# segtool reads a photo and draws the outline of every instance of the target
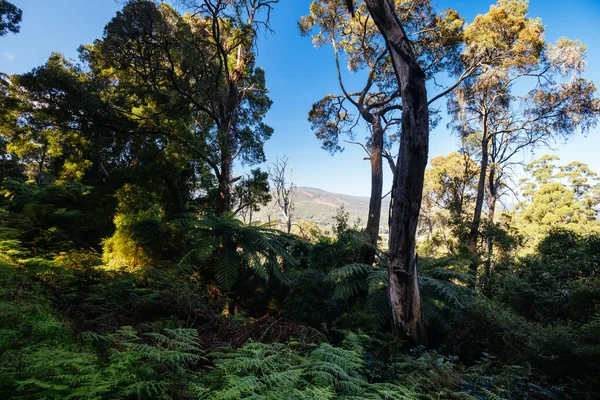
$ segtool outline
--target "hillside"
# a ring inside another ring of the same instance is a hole
[[[295,192],[294,201],[295,205],[294,218],[295,221],[304,221],[309,220],[314,222],[323,229],[329,229],[334,222],[334,217],[338,208],[343,206],[346,212],[350,214],[349,223],[354,224],[358,219],[360,227],[366,225],[369,201],[369,197],[354,196],[329,192],[321,189],[306,187],[298,187]],[[267,207],[263,207],[254,217],[255,220],[267,222],[282,219],[281,214],[274,201]],[[383,202],[381,224],[381,231],[383,234],[387,233],[388,219],[387,211],[389,207],[389,200],[387,197]]]

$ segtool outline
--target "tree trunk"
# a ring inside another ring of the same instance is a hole
[[[217,202],[217,215],[221,215],[227,212],[231,211],[231,186],[232,162],[229,156],[223,156],[221,162],[221,168],[219,176],[218,175],[219,190]]]
[[[376,116],[375,121],[372,125],[372,137],[370,163],[371,167],[371,190],[369,206],[367,223],[365,231],[365,241],[367,244],[361,251],[360,262],[367,264],[373,264],[378,243],[380,225],[383,189],[383,176],[382,157],[384,141],[384,131],[378,116]]]
[[[426,164],[428,155],[429,125],[427,94],[425,83],[425,75],[415,59],[411,44],[395,12],[393,0],[366,0],[371,16],[386,40],[401,92],[402,102],[402,131],[399,154],[393,184],[390,226],[388,274],[389,278],[388,294],[392,311],[393,329],[396,334],[407,339],[414,344],[423,343],[425,339],[418,282],[417,259],[415,252],[416,232],[420,209]]]
[[[469,236],[469,251],[474,258],[470,266],[471,272],[476,276],[479,263],[477,259],[477,247],[479,236],[479,232],[485,192],[486,184],[487,169],[489,157],[488,141],[485,138],[485,132],[484,134],[484,139],[482,142],[482,151],[480,167],[480,173],[478,183],[475,209]]]
[[[186,209],[186,203],[187,197],[185,191],[185,185],[182,181],[181,176],[179,179],[175,180],[170,177],[164,177],[165,184],[170,192],[173,199],[173,210],[174,214],[183,213]]]
[[[486,253],[485,270],[484,274],[486,279],[489,279],[491,272],[491,261],[493,253],[493,240],[492,236],[489,232],[486,236]],[[488,220],[491,227],[493,223],[495,211],[496,197],[491,195],[488,213]]]
[[[498,189],[495,180],[496,180],[496,176],[494,167],[492,166],[490,170],[488,182],[488,190],[489,194],[488,203],[488,222],[490,227],[494,225],[495,209],[497,201],[497,197]],[[493,253],[493,238],[489,231],[486,235],[486,251],[485,272],[484,272],[486,281],[489,281],[491,274],[491,261]]]

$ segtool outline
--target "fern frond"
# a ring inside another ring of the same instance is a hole
[[[466,285],[473,285],[475,281],[475,277],[470,273],[466,273],[455,270],[451,270],[447,268],[441,267],[435,267],[422,272],[422,275],[437,279],[445,280],[460,283]]]
[[[422,290],[427,293],[429,297],[456,307],[462,307],[465,301],[469,300],[474,295],[474,291],[467,287],[448,281],[425,276],[421,276],[419,279]]]
[[[372,294],[382,290],[386,290],[389,280],[387,271],[378,269],[371,270],[366,279],[368,291],[369,294]]]
[[[227,290],[229,290],[235,283],[239,274],[241,259],[237,253],[231,252],[223,252],[216,261],[215,265],[216,279],[220,286]]]
[[[334,298],[347,299],[355,295],[366,291],[366,279],[373,267],[367,264],[353,263],[334,269],[328,274],[327,279],[335,284]]]
[[[390,322],[392,316],[391,311],[387,290],[380,290],[371,294],[367,297],[365,305],[365,309],[367,313],[373,316],[378,326],[380,327],[384,326]]]

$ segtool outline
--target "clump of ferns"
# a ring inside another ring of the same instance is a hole
[[[549,389],[530,382],[531,371],[528,367],[505,365],[499,370],[492,366],[488,355],[473,366],[467,367],[459,364],[456,357],[443,355],[436,351],[427,350],[421,346],[411,350],[411,354],[405,355],[401,361],[393,363],[393,368],[398,379],[404,384],[420,394],[421,399],[492,400],[519,399],[530,398],[555,398]]]
[[[103,347],[107,349],[107,365],[103,372],[104,376],[113,380],[113,390],[123,396],[151,397],[172,395],[187,392],[188,383],[193,377],[193,370],[197,369],[198,365],[206,360],[198,343],[199,339],[198,331],[194,329],[177,328],[173,329],[164,329],[160,332],[151,332],[140,334],[132,327],[123,327],[113,334],[105,335],[100,335],[93,332],[85,332],[80,335],[84,341],[94,345],[99,349]]]
[[[195,218],[187,217],[177,221],[178,226],[191,236],[190,250],[179,265],[185,266],[204,267],[204,273],[213,277],[222,290],[229,291],[245,271],[267,281],[273,278],[286,283],[288,282],[285,271],[297,265],[297,259],[292,253],[297,240],[293,235],[286,234],[267,225],[246,225],[232,215],[226,215],[219,217],[209,214],[205,214]]]
[[[214,366],[208,373],[201,376],[195,386],[195,390],[199,398],[212,400],[250,398],[271,399],[391,399],[417,399],[416,394],[407,388],[389,383],[370,383],[365,375],[366,365],[362,358],[362,348],[355,340],[345,340],[342,347],[335,347],[327,343],[322,343],[307,354],[279,344],[270,344],[251,342],[236,350],[224,349],[211,354],[215,359]]]
[[[455,257],[446,257],[439,259],[421,259],[418,266],[419,270],[419,283],[421,291],[423,317],[427,325],[440,318],[446,308],[460,308],[476,296],[476,292],[470,288],[474,280],[472,275],[461,270],[468,261]],[[366,312],[373,316],[376,323],[382,326],[389,322],[391,315],[387,292],[388,278],[385,254],[379,253],[377,264],[373,265],[357,263],[349,264],[331,271],[327,278],[335,285],[334,298],[341,299],[351,299],[360,296],[365,298],[364,306]]]
[[[166,329],[161,332],[152,332],[140,335],[132,327],[123,327],[113,334],[103,335],[93,332],[85,332],[81,334],[84,346],[58,340],[48,340],[19,353],[19,368],[5,368],[0,362],[0,375],[5,382],[0,387],[9,383],[14,398],[73,399],[136,398],[189,398],[189,384],[199,363],[204,360],[198,341],[197,331],[188,329]]]

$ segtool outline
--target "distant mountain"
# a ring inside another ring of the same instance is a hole
[[[295,207],[293,221],[304,221],[309,220],[314,222],[325,230],[329,230],[334,223],[334,217],[338,208],[344,206],[345,211],[350,215],[349,222],[352,226],[359,218],[360,220],[359,226],[365,226],[367,221],[369,200],[368,197],[353,196],[328,192],[321,189],[306,187],[299,187],[295,189],[294,200]],[[262,208],[259,212],[254,214],[254,220],[259,220],[264,222],[277,220],[281,220],[282,216],[274,200],[269,206]],[[389,198],[383,199],[381,224],[380,229],[382,234],[387,233],[388,223]]]

